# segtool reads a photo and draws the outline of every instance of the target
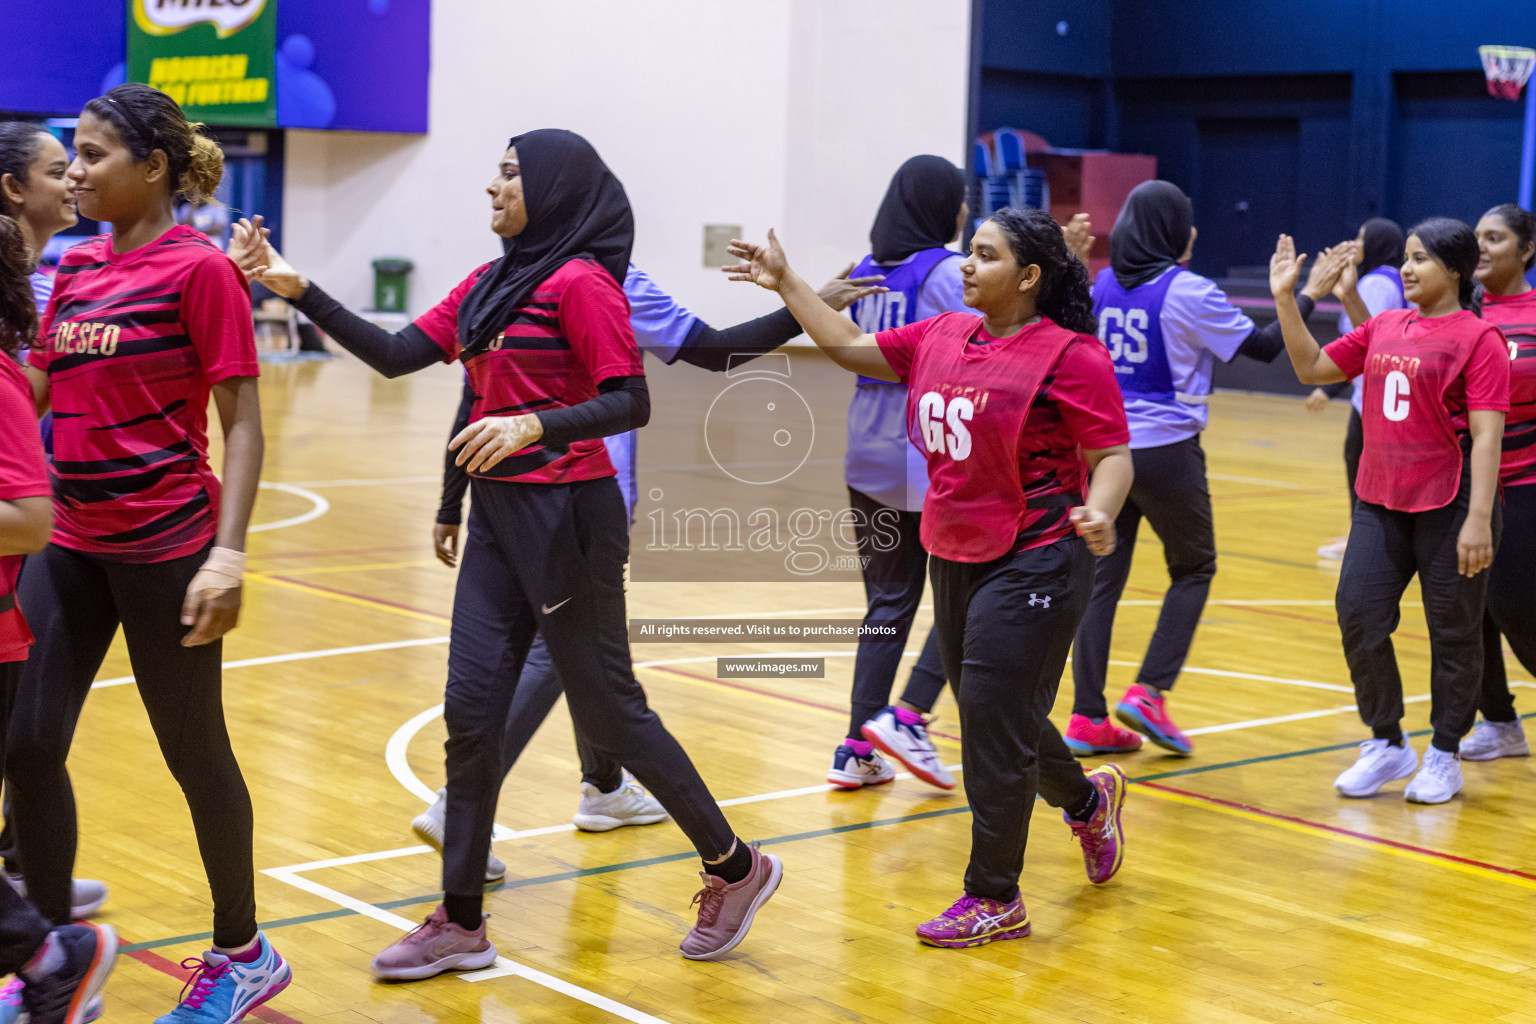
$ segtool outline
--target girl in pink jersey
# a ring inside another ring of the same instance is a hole
[[[1004,209],[980,226],[962,268],[964,301],[982,315],[951,312],[871,335],[831,309],[792,271],[771,230],[767,246],[732,242],[731,253],[747,261],[725,271],[778,293],[809,335],[838,365],[857,374],[908,385],[907,430],[926,457],[929,485],[922,512],[921,540],[929,555],[941,658],[961,708],[965,791],[973,814],[971,855],[962,897],[941,915],[917,927],[922,942],[955,948],[1028,935],[1030,924],[1018,885],[1036,791],[1058,808],[1082,844],[1090,880],[1103,883],[1118,870],[1124,850],[1119,825],[1126,777],[1112,764],[1085,774],[1048,718],[1073,638],[1094,586],[1094,558],[1114,549],[1114,522],[1132,482],[1128,427],[1107,350],[1097,339],[1085,267],[1067,249],[1061,230],[1043,210]]]
[[[1401,277],[1411,309],[1386,311],[1366,320],[1346,277],[1345,305],[1360,327],[1322,349],[1314,341],[1291,293],[1306,255],[1297,257],[1291,237],[1281,234],[1271,265],[1270,283],[1289,354],[1302,383],[1328,384],[1359,376],[1362,390],[1363,443],[1355,509],[1337,590],[1336,607],[1361,716],[1374,735],[1361,745],[1360,756],[1333,784],[1343,797],[1369,797],[1388,782],[1413,776],[1404,794],[1411,803],[1443,803],[1453,798],[1463,785],[1458,755],[1460,740],[1472,726],[1482,671],[1481,619],[1501,522],[1496,504],[1500,445],[1509,398],[1509,358],[1504,336],[1470,311],[1479,247],[1471,229],[1459,221],[1433,217],[1409,231]],[[1422,765],[1402,729],[1403,690],[1391,638],[1399,620],[1399,600],[1417,572],[1431,639],[1432,739]]]
[[[50,544],[29,562],[19,592],[39,642],[23,673],[13,722],[7,775],[29,897],[56,924],[68,921],[77,829],[66,759],[76,722],[95,675],[121,625],[140,694],[167,764],[186,796],[213,899],[213,947],[202,958],[184,999],[160,1024],[231,1024],[289,984],[290,969],[256,928],[251,802],[225,726],[221,693],[222,635],[235,626],[241,606],[245,538],[264,453],[249,293],[239,269],[205,237],[173,220],[174,201],[211,197],[222,176],[222,154],[163,92],[130,83],[86,104],[75,134],[76,155],[67,172],[82,215],[112,225],[112,231],[66,252],[28,367],[37,407],[55,411],[53,479],[55,528]],[[222,483],[209,465],[206,432],[211,396],[225,432]]]
[[[0,215],[0,765],[5,761],[6,722],[33,639],[15,590],[24,557],[43,549],[52,528],[52,504],[45,457],[36,421],[30,384],[15,358],[36,333],[37,317],[27,276],[35,265],[26,231],[10,216]],[[0,882],[0,973],[14,976],[0,991],[0,1022],[7,1024],[26,1019],[38,1024],[92,1020],[100,1015],[99,993],[114,965],[118,938],[110,926],[65,923],[55,927],[12,886]]]
[[[499,791],[504,775],[502,740],[520,673],[536,633],[543,636],[578,731],[597,752],[630,769],[692,841],[703,862],[698,920],[679,948],[688,959],[715,959],[737,947],[782,878],[781,861],[736,836],[690,759],[651,708],[633,672],[625,623],[623,569],[628,553],[628,524],[622,496],[603,438],[645,425],[650,413],[649,395],[623,289],[633,238],[633,219],[623,187],[586,140],[566,130],[538,130],[512,138],[489,185],[492,230],[501,237],[504,256],[477,269],[417,321],[393,335],[356,317],[288,264],[245,223],[237,231],[236,249],[260,257],[246,268],[373,368],[390,377],[457,359],[464,364],[475,395],[468,424],[448,445],[472,480],[471,518],[455,595],[445,703],[447,786],[442,845],[444,902],[418,927],[375,957],[372,967],[379,978],[414,981],[452,970],[485,968],[497,959],[483,912],[483,888]]]
[[[1484,289],[1482,318],[1500,327],[1508,342],[1510,361],[1510,408],[1505,425],[1500,467],[1505,531],[1489,574],[1480,718],[1461,745],[1462,759],[1477,761],[1528,755],[1530,750],[1505,674],[1501,633],[1526,671],[1536,673],[1536,292],[1525,278],[1536,262],[1536,216],[1517,206],[1505,203],[1486,212],[1475,227],[1480,252],[1475,276]]]

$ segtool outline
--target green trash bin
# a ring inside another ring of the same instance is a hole
[[[414,265],[410,260],[396,257],[374,259],[372,263],[375,274],[374,307],[375,311],[405,313],[407,309],[407,295],[408,277]]]

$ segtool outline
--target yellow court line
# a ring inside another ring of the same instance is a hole
[[[1411,849],[1390,845],[1386,842],[1338,832],[1312,824],[1280,818],[1223,805],[1144,785],[1137,788],[1142,792],[1160,799],[1195,807],[1225,815],[1343,844],[1392,855],[1441,868],[1454,870],[1476,877],[1494,880],[1536,891],[1536,880]]]
[[[436,623],[451,622],[449,616],[409,609],[359,596],[339,593],[298,582],[279,579],[261,573],[247,572],[244,578],[280,588],[294,590],[320,597],[418,620]]]
[[[441,565],[436,558],[410,561],[386,562],[314,567],[310,568],[285,569],[281,570],[283,576],[290,576],[385,570],[415,567]]]

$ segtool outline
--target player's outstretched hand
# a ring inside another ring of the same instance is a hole
[[[1341,268],[1339,277],[1332,289],[1332,293],[1341,300],[1357,291],[1359,263],[1358,248],[1355,241],[1351,240],[1338,245],[1335,249],[1341,253]]]
[[[1277,299],[1292,296],[1306,258],[1305,254],[1297,255],[1292,237],[1282,233],[1278,238],[1275,252],[1271,259],[1270,270],[1270,284],[1272,295]]]
[[[1114,551],[1116,544],[1116,534],[1113,520],[1104,512],[1087,506],[1080,506],[1071,510],[1070,519],[1079,535],[1084,539],[1091,553],[1097,556],[1108,555]]]
[[[264,250],[271,231],[264,227],[263,217],[259,214],[249,218],[240,218],[232,226],[232,235],[227,254],[246,275],[248,281],[253,277],[255,268],[264,264]]]
[[[771,291],[777,291],[790,270],[785,254],[776,237],[774,230],[769,228],[766,245],[732,239],[727,248],[728,253],[745,262],[720,268],[731,280],[750,282]]]
[[[263,227],[259,216],[248,221],[242,218],[234,227],[229,254],[249,279],[260,283],[285,299],[298,299],[308,288],[310,281],[289,264],[286,260],[268,241],[268,231]]]
[[[433,528],[433,547],[436,558],[445,565],[451,568],[456,565],[458,554],[458,541],[460,530],[460,524],[452,524],[436,523]]]
[[[489,416],[473,422],[451,440],[448,447],[459,452],[454,464],[465,467],[470,473],[487,471],[509,456],[538,441],[543,433],[542,423],[535,413],[509,416]]]
[[[1309,272],[1303,292],[1315,301],[1330,294],[1341,274],[1346,254],[1340,247],[1331,247],[1319,253]]]
[[[1090,218],[1087,213],[1079,212],[1062,228],[1064,240],[1069,249],[1086,267],[1094,238]]]
[[[884,275],[878,275],[853,278],[848,277],[856,265],[850,262],[845,269],[818,291],[818,295],[826,305],[837,311],[842,311],[860,299],[872,294],[883,293],[889,290],[879,284],[885,280]]]
[[[1319,413],[1326,409],[1330,400],[1326,392],[1321,388],[1314,388],[1307,398],[1305,405],[1308,413]]]

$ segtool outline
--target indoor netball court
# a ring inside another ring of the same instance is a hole
[[[0,1024],[611,1024],[1536,1024],[1536,579],[1536,8],[1526,0],[762,0],[758,3],[483,0],[5,0],[0,9],[0,539]]]

